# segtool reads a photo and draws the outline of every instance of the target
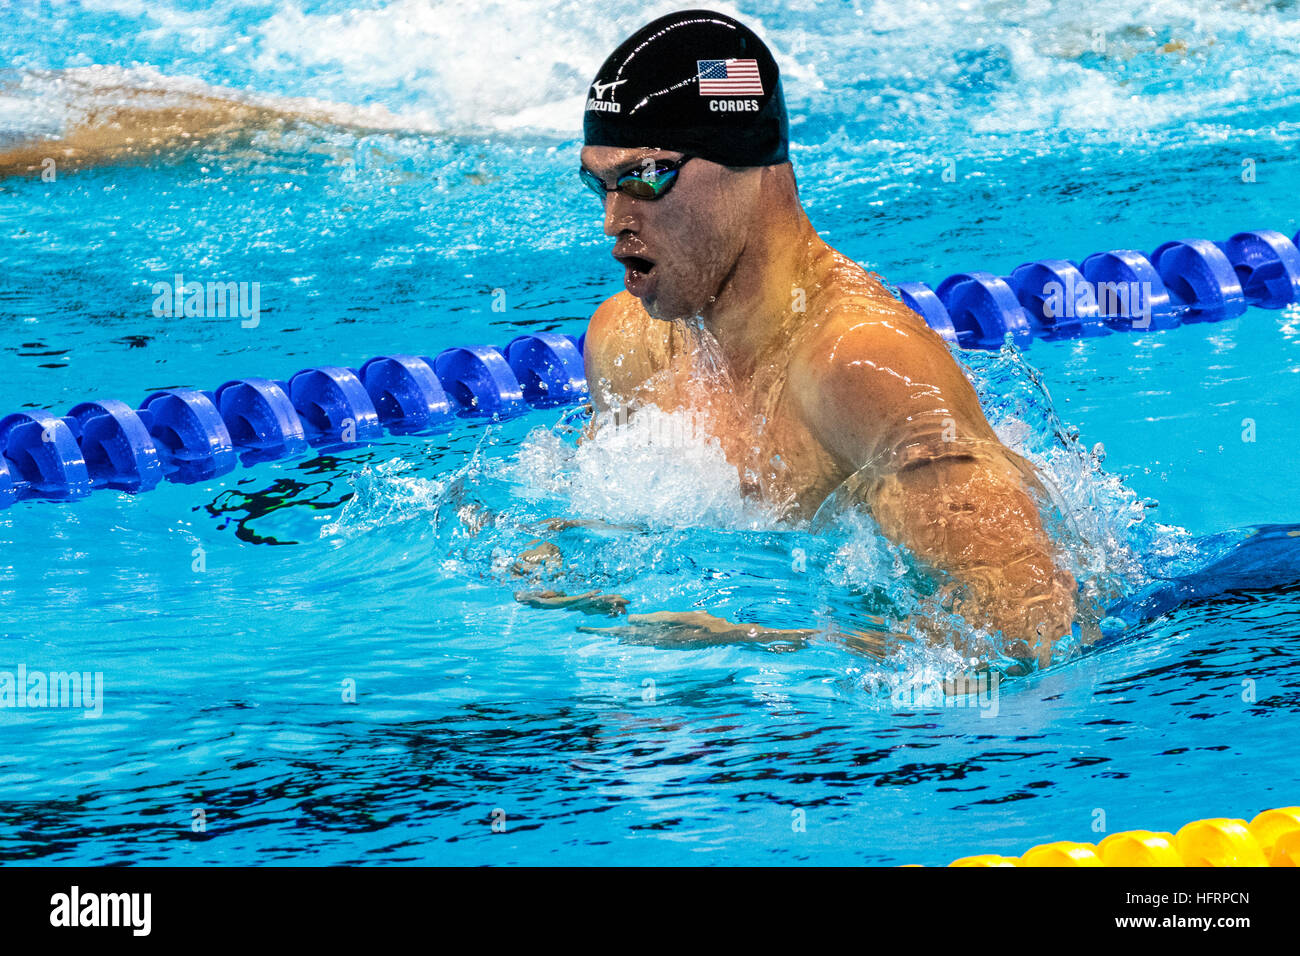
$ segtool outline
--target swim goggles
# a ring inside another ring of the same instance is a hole
[[[579,178],[603,200],[607,192],[616,191],[639,200],[656,200],[666,195],[676,181],[678,170],[694,156],[687,155],[675,160],[656,160],[652,167],[641,166],[620,176],[613,187],[606,186],[603,180],[584,166],[579,167]]]

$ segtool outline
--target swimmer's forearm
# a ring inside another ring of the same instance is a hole
[[[627,625],[612,627],[579,626],[578,631],[615,636],[627,643],[685,647],[698,647],[731,644],[751,644],[803,646],[817,631],[807,628],[787,629],[771,628],[748,622],[735,623],[705,611],[657,611],[648,613],[628,615]]]
[[[1036,506],[1009,468],[1005,473],[985,462],[937,463],[892,477],[881,485],[872,503],[874,514],[884,533],[930,564],[949,574],[963,591],[955,608],[971,625],[999,632],[1010,642],[1025,642],[1022,649],[1046,664],[1052,642],[1070,632],[1076,614],[1076,583],[1071,575],[1056,566],[1049,539],[1040,522]]]
[[[573,610],[588,614],[615,616],[625,614],[628,600],[621,595],[591,590],[573,596],[561,591],[546,589],[545,590],[516,592],[514,596],[516,601],[535,608]]]
[[[40,172],[48,159],[63,171],[150,157],[177,147],[193,145],[219,136],[267,126],[290,117],[274,110],[211,96],[175,96],[173,101],[159,102],[160,96],[124,88],[117,92],[124,102],[96,108],[57,139],[30,141],[0,152],[0,175]],[[132,99],[142,101],[134,106]]]
[[[152,157],[171,150],[261,130],[280,130],[303,123],[349,129],[359,132],[386,131],[398,128],[381,123],[372,129],[354,117],[307,101],[287,99],[265,104],[207,93],[190,93],[183,90],[124,86],[87,89],[74,103],[82,113],[59,138],[31,140],[0,151],[0,176],[40,173],[51,159],[63,171]]]
[[[1052,643],[1070,633],[1076,612],[1075,583],[1071,575],[1058,569],[1049,554],[1039,549],[1031,549],[1013,566],[954,570],[953,577],[965,587],[967,596],[959,600],[953,608],[969,622],[987,627],[990,632],[1000,631],[1010,643],[1007,650],[1014,657],[1037,657],[1042,664],[1049,662]]]

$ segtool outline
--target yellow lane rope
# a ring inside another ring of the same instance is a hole
[[[1242,819],[1213,818],[1189,822],[1175,833],[1138,830],[1115,833],[1095,844],[1064,841],[1034,846],[1018,857],[987,854],[963,857],[948,865],[956,867],[985,867],[1008,866],[1037,867],[1069,866],[1078,867],[1210,867],[1253,866],[1300,867],[1300,806],[1265,810],[1249,822]]]

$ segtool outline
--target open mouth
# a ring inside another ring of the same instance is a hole
[[[657,264],[652,260],[644,256],[630,254],[621,250],[616,250],[613,254],[615,259],[625,268],[624,283],[626,290],[639,298],[651,295],[653,286],[656,280],[653,274]]]

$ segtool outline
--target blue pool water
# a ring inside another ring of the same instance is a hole
[[[779,525],[736,493],[736,478],[706,446],[660,447],[648,435],[576,446],[573,414],[558,410],[238,470],[204,485],[166,485],[138,498],[104,490],[71,505],[27,501],[0,513],[0,670],[103,672],[103,713],[0,708],[0,860],[51,863],[944,863],[958,856],[1133,828],[1174,829],[1193,817],[1244,816],[1300,800],[1300,538],[1255,527],[1300,522],[1300,471],[1293,466],[1300,398],[1300,308],[1149,334],[1104,336],[965,358],[999,434],[1043,467],[1058,489],[1079,579],[1139,599],[1168,578],[1196,582],[1193,601],[1153,600],[1111,643],[999,687],[996,712],[907,696],[960,667],[951,655],[904,650],[879,663],[826,639],[805,648],[654,648],[576,629],[611,622],[517,604],[509,563],[534,537],[527,522],[560,514],[616,524],[549,534],[569,563],[528,585],[619,591],[639,610],[705,608],[730,618],[793,628],[921,601],[901,557],[851,513],[814,527]],[[598,301],[622,287],[594,203],[574,177],[584,84],[622,36],[675,5],[382,2],[89,2],[7,5],[0,52],[0,141],[59,130],[92,94],[129,87],[223,91],[271,105],[309,96],[336,121],[230,138],[144,161],[38,179],[0,179],[0,413],[196,385],[478,342],[502,343],[522,331],[578,331]],[[929,281],[972,267],[1004,274],[1021,262],[1256,228],[1297,230],[1300,14],[1291,3],[1008,4],[979,0],[954,13],[950,3],[725,5],[769,40],[783,68],[801,193],[813,222],[834,246],[890,279]],[[262,313],[255,329],[228,317],[154,317],[152,286],[179,273],[201,281],[259,282]],[[1217,561],[1225,592],[1196,573]]]

